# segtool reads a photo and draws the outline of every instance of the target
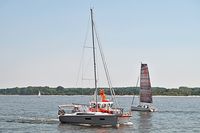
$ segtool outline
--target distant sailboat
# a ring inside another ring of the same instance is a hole
[[[147,64],[141,64],[140,81],[140,102],[138,106],[136,106],[132,105],[131,108],[132,111],[139,111],[154,112],[155,110],[155,108],[153,106],[152,91],[150,79],[149,72]]]
[[[39,98],[41,96],[41,92],[39,90],[38,95]]]

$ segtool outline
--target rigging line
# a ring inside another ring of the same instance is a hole
[[[87,76],[85,74],[88,74],[90,70],[89,68],[90,68],[90,66],[91,64],[90,64],[92,60],[92,57],[90,57],[87,62],[85,62],[84,66],[85,68],[82,69],[82,77],[81,77],[82,80],[85,80],[86,79],[94,80],[94,78],[87,78],[87,77],[90,77],[91,75],[87,75]],[[98,71],[97,71],[97,82],[99,80],[99,77],[98,77]],[[97,65],[98,65],[98,64]],[[98,70],[98,69],[97,69]]]
[[[104,69],[106,76],[109,87],[111,93],[112,101],[113,99],[118,107],[119,107],[119,105],[117,101],[116,100],[115,93],[112,87],[111,79],[110,78],[108,69],[105,58],[102,48],[99,38],[96,27],[96,25],[94,25],[95,35],[96,35],[97,43],[99,47],[100,53],[102,60],[104,68]]]
[[[77,87],[78,83],[81,69],[81,67],[83,64],[82,65],[83,62],[85,50],[84,48],[86,47],[87,37],[88,39],[89,25],[90,17],[89,15],[87,26],[87,28],[84,41],[82,50],[82,54],[81,55],[79,67],[77,76],[76,85]],[[82,67],[82,69],[83,69],[83,68]],[[81,84],[82,84],[82,83],[81,82]]]
[[[76,85],[77,86],[78,85],[79,77],[81,69],[82,63],[84,56],[84,49],[83,47],[82,52],[80,62],[77,76]]]
[[[101,43],[99,37],[99,35],[98,35],[96,27],[95,28],[95,33],[97,37],[98,46],[99,46],[100,53],[102,60],[104,68],[104,69],[106,76],[108,82],[109,88],[112,88],[112,84],[110,79],[109,72],[107,66],[105,57],[103,51]]]
[[[139,77],[139,75],[136,83],[136,89],[138,87]],[[135,96],[135,94],[133,94],[133,97],[131,105],[133,105]]]
[[[90,70],[89,67],[91,64],[90,63],[92,61],[92,57],[89,57],[88,59],[87,62],[85,61],[84,66],[83,67],[86,67],[82,69],[82,78],[86,77],[83,75],[89,72],[88,72]],[[86,60],[86,59],[85,60]]]
[[[107,66],[105,57],[103,51],[102,46],[100,41],[99,36],[97,32],[96,25],[94,25],[94,28],[97,41],[100,52],[100,53],[102,60],[104,68],[104,69],[106,76],[108,82],[109,88],[112,88],[112,85],[111,80],[109,74],[109,72]]]

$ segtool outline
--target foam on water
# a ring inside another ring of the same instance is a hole
[[[8,122],[22,123],[37,124],[55,124],[59,123],[59,120],[58,119],[48,118],[43,118],[29,117],[20,117],[16,119],[9,119],[5,121]]]
[[[127,122],[122,125],[133,125],[133,123],[131,122]]]

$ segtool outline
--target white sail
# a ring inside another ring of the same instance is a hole
[[[38,94],[39,98],[41,96],[41,92],[39,90]]]

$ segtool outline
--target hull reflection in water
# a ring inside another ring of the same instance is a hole
[[[140,112],[139,115],[139,128],[138,126],[139,132],[147,132],[145,133],[151,132],[151,130],[153,125],[152,124],[152,113],[146,112]]]

